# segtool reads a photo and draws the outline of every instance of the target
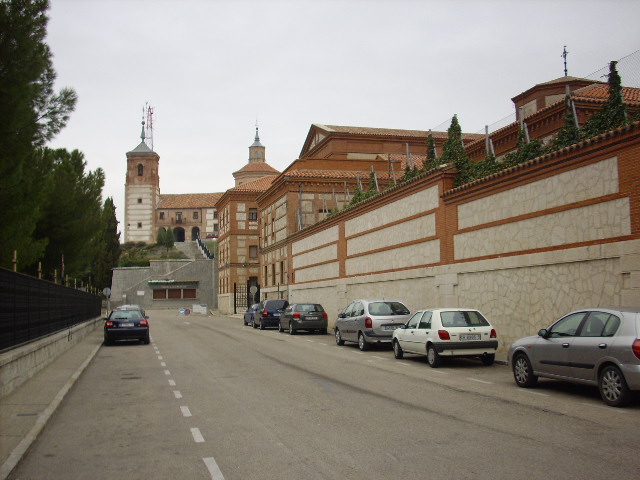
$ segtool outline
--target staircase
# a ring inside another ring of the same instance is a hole
[[[193,259],[197,259],[204,258],[203,254],[198,247],[195,241],[189,242],[175,242],[174,244],[176,248],[185,254],[188,258]]]

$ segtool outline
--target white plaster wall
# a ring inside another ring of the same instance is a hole
[[[622,198],[606,202],[537,217],[460,234],[454,236],[455,255],[456,259],[462,259],[549,247],[560,246],[573,243],[598,240],[626,235],[631,233],[629,198]]]
[[[347,255],[354,255],[376,249],[388,247],[435,235],[436,231],[434,213],[429,215],[398,224],[347,240]]]
[[[321,278],[321,279],[334,278],[339,276],[339,262],[331,262],[333,263],[324,264],[298,270],[296,270],[296,282],[303,282],[312,281]]]
[[[304,254],[293,256],[293,268],[295,269],[304,267],[310,265],[337,259],[337,247],[336,243],[331,245],[328,245],[319,249],[313,250]]]
[[[547,178],[460,205],[458,209],[458,227],[463,229],[505,219],[599,197],[618,192],[618,179],[617,158],[613,157],[597,163],[579,168]]]
[[[309,250],[317,246],[337,241],[339,233],[338,226],[334,226],[314,235],[293,243],[292,246],[292,253],[295,255],[303,251]]]
[[[385,225],[427,211],[437,208],[439,203],[438,186],[434,186],[391,203],[373,211],[364,214],[354,219],[345,222],[345,235],[349,237],[365,231]]]
[[[346,275],[360,275],[385,270],[407,268],[439,262],[440,258],[440,240],[430,241],[398,248],[391,248],[387,250],[379,252],[347,259],[346,262]]]

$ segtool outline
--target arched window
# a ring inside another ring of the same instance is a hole
[[[143,176],[143,172],[144,168],[142,164],[138,164],[137,168],[138,172],[138,176]]]

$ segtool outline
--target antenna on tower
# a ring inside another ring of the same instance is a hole
[[[566,77],[568,76],[567,61],[567,57],[569,52],[566,50],[566,46],[565,44],[562,56],[564,59],[564,76]]]
[[[147,101],[143,110],[143,115],[146,115],[146,138],[150,139],[149,145],[152,151],[154,150],[153,143],[153,118],[154,108],[150,106]]]

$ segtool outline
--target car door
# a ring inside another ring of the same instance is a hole
[[[287,330],[289,327],[290,322],[293,314],[293,305],[288,305],[285,309],[280,319],[280,325],[281,325],[283,329]]]
[[[432,323],[433,311],[425,311],[422,316],[419,323],[417,328],[414,334],[414,346],[416,349],[416,353],[422,354],[426,354],[427,350],[426,347],[427,343],[432,331]]]
[[[358,333],[360,330],[365,328],[365,312],[363,303],[360,301],[355,301],[354,304],[353,309],[347,323],[348,339],[351,341],[358,342]]]
[[[573,377],[594,382],[597,380],[597,375],[596,366],[600,363],[601,358],[608,355],[614,335],[620,324],[620,320],[617,316],[604,312],[593,311],[589,313],[584,322],[578,336],[572,339],[569,355]]]
[[[420,311],[414,314],[409,320],[404,327],[400,328],[395,335],[402,349],[407,352],[415,352],[416,348],[415,344],[416,338],[415,332],[424,312]]]
[[[559,320],[549,328],[546,337],[539,337],[536,341],[534,358],[532,360],[534,370],[552,375],[564,376],[571,377],[573,374],[571,366],[570,353],[571,346],[575,338],[586,315],[586,312],[579,312],[567,315]]]
[[[349,322],[349,318],[351,317],[351,313],[355,305],[355,302],[351,302],[338,316],[338,318],[336,321],[336,328],[339,329],[342,340],[347,340],[347,334]]]

